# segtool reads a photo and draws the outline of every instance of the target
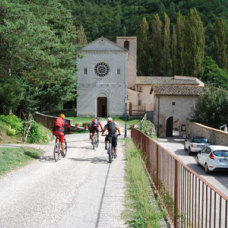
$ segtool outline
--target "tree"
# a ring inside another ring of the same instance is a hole
[[[76,86],[75,72],[76,72],[75,61],[77,54],[77,47],[73,43],[76,36],[75,29],[72,23],[72,18],[69,12],[60,4],[55,0],[46,1],[42,0],[26,1],[26,0],[18,2],[13,0],[10,1],[2,0],[0,4],[1,11],[0,18],[0,35],[2,52],[0,54],[0,59],[5,61],[0,61],[0,70],[3,78],[10,77],[11,81],[16,80],[19,84],[15,89],[15,93],[21,89],[25,92],[22,100],[18,101],[15,108],[22,106],[26,109],[25,105],[28,101],[25,97],[31,96],[34,91],[26,90],[26,86],[36,88],[42,93],[42,87],[47,87],[51,84],[58,85],[62,85],[66,80],[71,83],[64,85],[72,92],[71,88]],[[56,99],[56,103],[60,103],[66,99],[71,99],[76,95],[71,92],[71,97],[63,93],[60,99]],[[36,98],[38,102],[42,104],[41,96],[36,93]],[[45,105],[49,108],[50,103],[47,96]],[[35,107],[35,105],[30,105],[30,108]],[[9,96],[11,100],[10,95],[6,93],[5,96]]]
[[[183,15],[179,12],[177,18],[176,26],[175,28],[177,39],[176,53],[177,61],[176,73],[179,75],[183,75],[184,74],[185,64],[184,58],[185,52],[185,19]]]
[[[87,44],[87,39],[85,34],[84,29],[82,25],[80,25],[77,36],[77,42],[76,40],[77,44],[83,45]]]
[[[171,74],[171,69],[170,52],[170,20],[167,14],[165,12],[164,15],[164,23],[165,21],[164,28],[164,38],[163,55],[163,61],[164,75],[166,76]]]
[[[148,75],[149,63],[149,38],[148,40],[149,27],[148,23],[145,17],[144,17],[139,25],[138,34],[138,72],[139,75]]]
[[[176,75],[178,71],[177,72],[178,67],[177,52],[177,36],[176,31],[176,27],[174,24],[173,28],[172,37],[172,69],[173,75]]]
[[[201,95],[198,99],[195,110],[193,112],[191,120],[208,126],[218,128],[222,125],[227,123],[228,117],[228,92],[223,90],[219,90],[215,88],[212,87],[207,89],[204,94]]]
[[[204,29],[203,24],[199,15],[196,9],[190,9],[190,11],[186,19],[185,24],[185,67],[184,71],[185,75],[190,75],[201,76],[203,73],[203,64],[204,54],[205,44]]]
[[[217,64],[222,68],[226,68],[227,66],[228,57],[227,53],[226,34],[224,23],[225,22],[221,19],[217,19],[213,25],[214,29],[214,35],[213,52],[213,56]]]
[[[214,86],[215,87],[224,89],[228,91],[228,72],[224,69],[220,68],[216,63],[210,56],[206,56],[204,60],[203,67],[204,65],[204,73],[202,77],[201,78],[202,81],[208,84],[210,84]]]
[[[162,75],[161,64],[162,55],[161,42],[161,32],[162,22],[161,22],[159,17],[158,14],[154,14],[152,18],[152,24],[151,22],[152,28],[152,50],[153,68],[153,75]]]

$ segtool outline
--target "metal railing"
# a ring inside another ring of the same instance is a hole
[[[213,186],[198,174],[186,165],[179,159],[164,148],[155,141],[136,129],[132,128],[131,132],[131,136],[136,146],[141,152],[144,159],[147,170],[151,178],[156,190],[160,196],[174,227],[219,228],[228,228],[228,197]]]

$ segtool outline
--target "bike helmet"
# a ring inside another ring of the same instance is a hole
[[[107,122],[112,121],[112,118],[110,117],[109,116]]]
[[[96,124],[97,123],[97,119],[95,117],[92,122]]]
[[[59,118],[60,117],[62,118],[65,119],[65,115],[64,114],[60,114]]]

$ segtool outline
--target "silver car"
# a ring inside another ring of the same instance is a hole
[[[227,170],[228,172],[228,147],[226,146],[215,145],[211,145],[206,147],[202,149],[202,151],[197,154],[197,162],[198,164],[203,166],[205,170],[205,173],[210,173],[211,171],[222,170]]]
[[[199,136],[196,136],[189,139],[186,139],[184,143],[184,149],[187,150],[188,154],[191,155],[192,153],[196,153],[200,152],[203,148],[209,145],[208,140],[207,138]]]

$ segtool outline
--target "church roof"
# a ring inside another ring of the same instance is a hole
[[[115,43],[102,36],[102,37],[99,38],[91,42],[81,49],[83,51],[116,51],[127,52],[127,50],[121,47]]]
[[[154,85],[151,90],[151,94],[153,91],[155,95],[173,95],[190,96],[199,95],[204,91],[204,87],[184,85]]]
[[[136,79],[136,84],[140,85],[186,85],[201,86],[205,86],[203,85],[205,84],[195,77],[185,76],[169,76],[171,77],[165,76],[137,76]]]

